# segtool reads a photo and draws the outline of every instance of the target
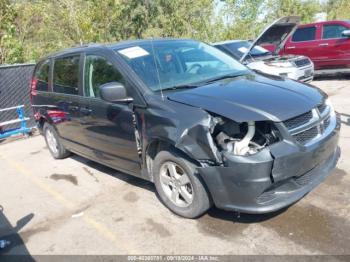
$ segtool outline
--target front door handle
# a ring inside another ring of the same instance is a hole
[[[79,107],[78,106],[74,106],[70,105],[69,108],[70,111],[75,112],[79,110]]]
[[[328,46],[330,44],[326,43],[323,43],[319,44],[319,46]]]
[[[90,115],[92,112],[92,110],[88,108],[81,108],[80,111],[83,115]]]
[[[291,47],[287,47],[287,49],[295,49],[297,47],[293,46],[289,46]]]

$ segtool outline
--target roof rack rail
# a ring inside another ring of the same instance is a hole
[[[99,43],[93,42],[89,42],[91,43],[85,43],[81,45],[80,44],[73,47],[74,48],[88,47],[95,46],[101,46],[101,44]]]

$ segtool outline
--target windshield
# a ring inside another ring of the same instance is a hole
[[[172,88],[188,86],[198,83],[205,82],[211,79],[227,75],[239,75],[246,74],[250,71],[244,66],[229,56],[217,49],[206,44],[200,42],[189,40],[164,40],[162,41],[156,40],[154,41],[148,41],[122,48],[115,49],[114,51],[119,53],[128,64],[142,80],[151,90],[156,91]]]
[[[246,52],[250,47],[252,43],[248,41],[238,41],[240,42],[236,42],[225,44],[225,47],[231,51],[235,57],[236,56],[237,58],[241,58]],[[262,56],[271,54],[271,52],[266,49],[262,47],[257,45],[250,51],[249,55],[253,56]]]

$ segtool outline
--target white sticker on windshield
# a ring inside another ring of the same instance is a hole
[[[136,47],[125,48],[127,49],[118,50],[119,53],[131,59],[148,55],[150,54],[145,50],[142,48],[138,46],[134,46]]]
[[[255,46],[254,48],[259,51],[263,52],[267,52],[269,51],[264,48],[260,46]]]
[[[242,53],[245,53],[249,50],[245,47],[241,47],[237,49]]]

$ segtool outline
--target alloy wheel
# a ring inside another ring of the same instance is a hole
[[[194,195],[193,187],[189,177],[186,173],[183,168],[182,168],[177,164],[173,162],[168,161],[168,162],[163,163],[160,169],[160,183],[165,194],[172,203],[179,207],[188,207],[192,203]]]
[[[58,143],[56,138],[53,133],[50,129],[47,129],[46,132],[46,138],[48,146],[53,153],[56,154],[58,153]]]

